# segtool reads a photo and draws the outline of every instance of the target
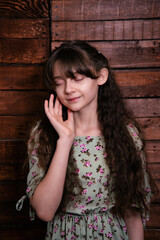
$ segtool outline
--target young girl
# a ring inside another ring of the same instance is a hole
[[[141,139],[141,132],[136,121],[124,105],[118,88],[110,72],[107,59],[93,47],[82,41],[73,41],[62,45],[53,51],[46,65],[44,73],[45,84],[52,90],[49,100],[44,103],[45,117],[35,125],[32,129],[28,145],[28,154],[30,169],[27,180],[28,186],[26,191],[33,209],[39,218],[48,222],[46,240],[75,239],[81,240],[108,239],[142,240],[144,238],[143,227],[148,217],[148,209],[151,193],[144,152],[144,144]]]

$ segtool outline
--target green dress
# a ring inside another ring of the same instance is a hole
[[[45,240],[58,240],[62,239],[69,240],[74,239],[81,240],[98,239],[96,240],[107,239],[117,240],[120,239],[128,239],[128,236],[124,220],[111,212],[111,208],[115,206],[114,183],[114,176],[110,177],[110,171],[106,163],[107,154],[105,151],[105,145],[103,136],[87,136],[85,137],[75,137],[70,153],[67,171],[64,196],[67,200],[66,205],[62,204],[55,215],[52,221],[48,222],[46,237]],[[45,173],[39,165],[36,149],[38,144],[38,133],[35,127],[33,133],[35,140],[35,145],[29,144],[30,168],[27,181],[28,186],[26,191],[29,198],[33,194],[36,187],[45,175]],[[133,138],[137,150],[141,155],[144,165],[144,172],[145,170],[145,160],[144,153],[142,150],[142,144],[137,131],[132,125],[128,125],[128,130]],[[145,178],[146,202],[150,202],[151,191],[150,189],[146,172],[145,173]],[[148,218],[144,210],[142,214],[142,220],[145,227],[145,223]],[[31,211],[31,216],[33,219],[33,211]],[[134,202],[133,206],[138,207]]]

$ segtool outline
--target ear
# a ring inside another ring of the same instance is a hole
[[[106,68],[102,68],[100,72],[100,77],[98,79],[98,85],[102,85],[105,84],[108,78],[109,73],[107,69]]]

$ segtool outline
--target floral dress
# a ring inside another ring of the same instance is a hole
[[[73,239],[82,240],[96,239],[97,240],[108,239],[116,240],[123,239],[128,240],[128,236],[124,220],[116,215],[110,210],[115,206],[114,183],[114,176],[110,177],[110,171],[106,162],[107,154],[105,151],[105,145],[103,136],[88,136],[84,137],[75,137],[70,153],[66,177],[64,198],[66,197],[68,200],[65,206],[61,205],[54,217],[48,224],[47,227],[46,240],[58,240],[62,239],[69,240]],[[36,187],[45,175],[44,170],[39,165],[38,158],[36,152],[36,148],[38,145],[38,134],[36,128],[34,129],[35,143],[35,147],[29,145],[30,167],[27,182],[28,186],[26,191],[29,199],[33,193]],[[142,144],[137,131],[132,125],[128,125],[128,130],[133,138],[137,150],[141,155],[142,159],[145,165],[145,158],[142,149]],[[147,175],[145,172],[145,178],[146,202],[150,202],[151,193],[148,181]],[[145,226],[146,219],[148,221],[148,213],[146,217],[145,210],[142,214],[142,220]],[[34,218],[33,211],[30,212],[32,220]]]

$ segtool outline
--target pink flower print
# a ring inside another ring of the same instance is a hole
[[[71,238],[72,239],[76,239],[77,238],[74,234]]]
[[[104,169],[100,168],[100,173],[104,173]]]
[[[87,202],[89,202],[93,199],[89,196],[87,200]]]
[[[108,233],[107,236],[108,237],[112,237],[114,235],[112,233]]]
[[[75,226],[74,227],[73,225],[72,230],[75,230]]]
[[[37,162],[35,161],[37,160],[33,159],[31,160],[32,164],[35,164]]]
[[[80,220],[79,219],[77,216],[75,219],[75,223],[76,223]]]
[[[110,219],[109,217],[108,223],[111,223],[112,221],[111,217]]]
[[[137,136],[137,135],[134,131],[133,136]]]
[[[97,151],[98,150],[102,149],[102,146],[97,146],[95,147]]]
[[[107,186],[108,183],[106,181],[104,184],[103,182],[103,186]]]
[[[84,148],[80,151],[83,152],[87,151],[87,148]]]
[[[88,160],[85,164],[86,168],[87,167],[91,165],[89,161]]]
[[[123,226],[124,232],[126,232],[127,228],[126,230],[126,226]]]
[[[74,141],[74,146],[77,146],[78,145],[77,141]]]
[[[33,177],[37,175],[36,171],[32,172],[32,175]]]
[[[100,193],[95,196],[100,197],[103,195]]]
[[[99,182],[101,182],[101,179],[96,180]]]
[[[28,187],[26,191],[29,192],[31,189]]]
[[[95,225],[93,226],[95,230],[98,230],[98,226]]]
[[[94,216],[95,220],[97,220],[98,219],[96,213]]]
[[[93,228],[92,227],[92,224],[89,224],[89,229]]]
[[[92,172],[89,172],[88,174],[87,172],[85,176],[88,177],[92,175]]]
[[[105,207],[100,210],[102,211],[106,211],[108,209]]]
[[[107,153],[104,153],[104,157],[107,157]]]
[[[54,233],[56,233],[58,229],[56,226],[54,229]]]
[[[74,171],[77,173],[81,172],[80,171],[78,168]]]
[[[97,157],[96,156],[95,161],[98,161],[100,159]]]
[[[76,202],[74,205],[74,208],[78,207],[78,204]]]
[[[88,186],[91,186],[93,183],[94,182],[88,182]]]
[[[145,188],[146,193],[147,192],[151,192],[151,189],[147,187],[148,188]]]
[[[99,232],[103,233],[105,231],[103,229]]]
[[[85,147],[87,145],[85,144],[80,144],[80,147]]]
[[[131,124],[128,125],[130,126],[128,127],[133,128],[133,125]]]
[[[82,191],[82,194],[86,194],[88,191],[89,190],[85,189]]]
[[[36,150],[35,148],[32,152],[32,155],[35,156],[36,154]]]
[[[65,234],[64,230],[63,232],[62,230],[61,235],[64,236]]]
[[[85,139],[89,140],[90,138],[90,136],[86,136],[88,137]]]
[[[108,178],[108,174],[104,177],[107,178]]]
[[[83,209],[85,206],[84,205],[80,205],[79,208],[79,209]]]

